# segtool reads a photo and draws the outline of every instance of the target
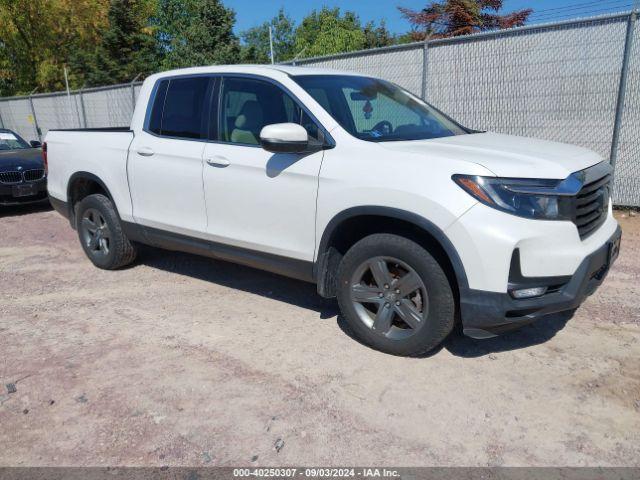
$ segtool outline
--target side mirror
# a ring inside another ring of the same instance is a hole
[[[32,140],[29,142],[32,148],[41,148],[42,146],[41,142],[40,141]]]
[[[260,141],[262,148],[270,152],[277,153],[302,153],[314,150],[310,146],[308,132],[301,126],[294,123],[281,123],[277,124],[273,124],[263,127],[260,133]]]

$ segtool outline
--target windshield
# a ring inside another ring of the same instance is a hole
[[[292,77],[304,89],[348,132],[359,139],[375,142],[428,139],[467,134],[468,130],[416,97],[392,83],[373,78],[345,75],[305,75]]]
[[[5,150],[10,150],[23,149],[32,148],[29,144],[17,135],[10,131],[4,130],[0,130],[0,151]]]

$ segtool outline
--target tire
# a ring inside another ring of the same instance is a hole
[[[136,250],[123,231],[121,222],[113,204],[110,199],[101,194],[92,194],[81,200],[75,208],[76,227],[82,248],[87,256],[96,267],[107,270],[114,270],[130,264],[136,259]]]
[[[375,234],[364,238],[351,247],[342,260],[338,269],[338,285],[337,298],[343,316],[356,338],[375,349],[390,354],[402,356],[420,356],[440,345],[453,329],[455,321],[455,299],[447,276],[437,261],[424,248],[407,238],[390,234]]]

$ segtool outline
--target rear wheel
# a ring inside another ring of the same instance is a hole
[[[86,197],[77,204],[76,213],[77,229],[80,241],[85,253],[95,266],[104,269],[111,270],[123,267],[133,262],[136,256],[136,250],[123,232],[121,223],[113,204],[107,197],[101,194],[94,194]]]
[[[378,350],[397,355],[413,356],[425,353],[439,345],[451,331],[454,325],[455,305],[454,297],[447,277],[440,265],[426,250],[414,242],[403,237],[389,234],[376,234],[367,237],[355,244],[344,256],[338,271],[339,286],[338,291],[338,302],[346,321],[360,340]]]

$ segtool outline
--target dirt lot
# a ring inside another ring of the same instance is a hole
[[[0,465],[395,465],[640,465],[640,218],[622,218],[624,237],[621,256],[603,287],[572,317],[558,315],[498,339],[477,341],[454,335],[439,352],[422,359],[396,358],[367,349],[346,335],[335,304],[318,298],[313,286],[242,267],[184,254],[144,249],[136,266],[116,273],[96,270],[84,256],[74,233],[63,218],[44,208],[5,209],[0,219]],[[8,394],[5,384],[16,381],[17,392]]]

